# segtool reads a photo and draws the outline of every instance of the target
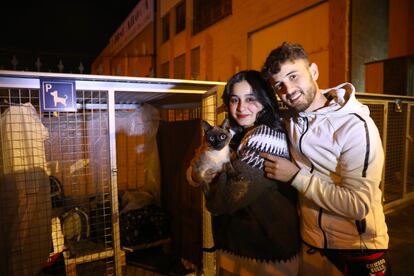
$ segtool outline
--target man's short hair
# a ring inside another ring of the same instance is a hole
[[[279,47],[271,51],[266,60],[262,68],[262,73],[264,78],[267,79],[271,78],[275,74],[279,73],[281,69],[281,65],[287,61],[291,61],[292,62],[298,59],[302,59],[309,62],[308,55],[300,44],[291,43],[287,42],[283,42]]]

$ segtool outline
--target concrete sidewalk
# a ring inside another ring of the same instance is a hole
[[[394,275],[414,275],[414,204],[411,204],[398,209],[390,213],[386,214],[386,221],[388,226],[388,230],[390,238],[389,253],[391,263],[392,273]]]

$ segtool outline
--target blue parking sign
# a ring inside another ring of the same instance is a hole
[[[40,81],[40,107],[42,112],[68,112],[77,110],[76,101],[76,92],[75,81],[58,79],[45,78],[41,78]]]

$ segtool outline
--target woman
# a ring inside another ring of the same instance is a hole
[[[296,208],[296,195],[293,189],[287,184],[270,180],[264,176],[263,165],[264,160],[260,157],[259,152],[268,152],[272,154],[289,158],[286,135],[279,117],[276,96],[258,71],[249,70],[239,72],[228,81],[222,96],[223,101],[228,110],[231,127],[235,133],[231,142],[231,147],[236,153],[236,158],[231,162],[234,169],[231,173],[223,172],[218,175],[213,173],[204,177],[204,182],[210,182],[210,190],[205,196],[207,209],[212,213],[212,223],[214,242],[214,249],[220,249],[219,262],[224,274],[237,275],[298,275],[298,259],[297,254],[300,246],[298,218]],[[191,166],[187,175],[190,184],[201,178]]]

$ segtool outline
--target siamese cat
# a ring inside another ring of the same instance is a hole
[[[191,163],[193,173],[198,176],[195,181],[201,185],[204,193],[208,193],[211,179],[205,177],[208,170],[212,173],[219,173],[230,168],[231,168],[231,153],[229,145],[233,135],[232,131],[230,129],[230,121],[226,118],[220,126],[212,126],[204,120],[200,123],[204,131],[204,139],[197,151],[196,156]]]

